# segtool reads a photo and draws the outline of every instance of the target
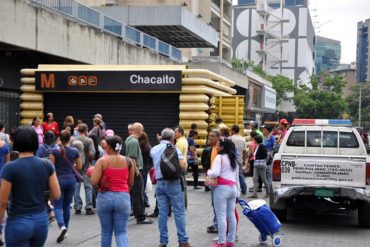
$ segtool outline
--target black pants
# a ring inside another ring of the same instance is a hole
[[[196,163],[189,163],[189,167],[190,167],[192,171],[192,175],[194,180],[194,187],[197,187],[198,185],[199,175],[199,171],[198,164]]]
[[[144,194],[144,185],[142,177],[142,175],[140,174],[134,177],[134,183],[130,195],[131,193],[132,202],[132,206],[134,213],[135,218],[139,221],[145,220],[146,216],[145,215]]]

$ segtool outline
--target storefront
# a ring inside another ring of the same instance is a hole
[[[127,124],[134,122],[142,122],[150,140],[155,143],[156,134],[160,132],[164,127],[173,127],[180,124],[186,129],[190,128],[191,123],[197,123],[200,136],[196,143],[203,145],[210,125],[214,118],[210,113],[210,105],[213,98],[219,96],[231,96],[237,92],[233,87],[235,83],[215,73],[205,70],[188,69],[184,66],[147,66],[113,65],[106,66],[92,65],[39,65],[37,69],[23,69],[21,83],[21,124],[29,124],[34,116],[43,117],[46,112],[53,112],[57,121],[61,125],[66,115],[73,115],[75,120],[80,119],[91,126],[93,115],[97,113],[102,114],[104,120],[108,126],[124,138],[127,136]]]

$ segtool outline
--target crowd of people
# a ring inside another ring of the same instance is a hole
[[[248,169],[253,177],[254,186],[249,197],[256,198],[264,183],[267,197],[272,190],[272,154],[286,134],[288,122],[284,119],[280,120],[279,131],[275,131],[269,126],[261,126],[261,131],[255,122],[250,122],[251,134],[251,141],[247,142],[238,125],[226,126],[221,119],[217,119],[218,128],[209,131],[207,142],[199,158],[195,140],[198,139],[197,125],[193,123],[187,134],[181,126],[163,129],[161,135],[157,135],[158,144],[152,147],[143,125],[137,122],[128,125],[128,136],[125,141],[108,128],[101,114],[94,115],[91,129],[81,120],[75,121],[72,116],[66,116],[61,129],[51,113],[47,113],[44,123],[36,116],[30,126],[13,129],[10,135],[6,134],[4,125],[0,123],[0,172],[1,176],[0,199],[0,235],[6,221],[5,246],[43,246],[47,237],[48,225],[56,220],[60,231],[55,241],[60,244],[67,237],[72,207],[76,215],[82,214],[83,208],[86,215],[98,215],[101,226],[101,247],[111,246],[113,233],[118,247],[128,246],[127,224],[130,215],[134,216],[137,224],[153,224],[153,218],[158,218],[159,239],[160,247],[168,246],[168,238],[167,219],[173,213],[180,247],[191,247],[186,229],[186,213],[184,197],[184,175],[187,170],[192,172],[194,190],[201,189],[199,182],[200,164],[206,176],[205,191],[211,191],[212,204],[214,215],[212,225],[207,228],[207,233],[219,233],[212,247],[233,247],[236,240],[237,218],[236,201],[240,194],[247,195],[248,190],[244,173]],[[152,215],[145,214],[145,208],[150,206],[145,187],[152,172],[156,181],[156,209]],[[178,166],[182,173],[174,179],[168,179],[162,170],[163,163]],[[85,191],[85,207],[80,195],[81,184]],[[5,244],[0,238],[0,246]]]

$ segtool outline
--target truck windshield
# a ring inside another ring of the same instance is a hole
[[[323,135],[321,136],[322,131],[307,131],[307,140],[305,140],[305,132],[303,131],[293,131],[290,135],[287,141],[287,146],[305,147],[305,141],[306,141],[307,147],[321,147],[321,140],[323,143],[323,147],[332,148],[337,148],[338,144],[338,132],[334,131],[323,131]],[[355,135],[353,132],[339,132],[340,137],[339,142],[340,148],[358,148],[359,144]]]

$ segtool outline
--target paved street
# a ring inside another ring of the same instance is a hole
[[[361,247],[368,246],[370,241],[370,230],[357,227],[357,219],[355,212],[345,215],[321,215],[298,212],[289,212],[289,222],[283,225],[282,231],[285,235],[283,237],[283,246],[325,247],[329,246],[344,247]],[[187,228],[190,238],[192,244],[197,247],[208,247],[211,243],[216,234],[206,234],[206,227],[211,224],[212,214],[210,199],[210,194],[200,190],[194,191],[191,186],[188,187],[189,205],[187,219]],[[60,246],[72,246],[87,247],[100,246],[100,227],[98,217],[82,215],[77,216],[72,213],[72,217],[68,237]],[[157,227],[157,221],[152,225],[136,225],[135,220],[131,219],[128,228],[130,246],[137,247],[154,247],[158,245],[159,241],[159,233]],[[239,240],[236,246],[250,247],[258,246],[258,232],[245,216],[242,215],[240,206],[238,208],[240,217],[238,233]],[[46,247],[59,246],[55,241],[58,233],[58,229],[55,221],[50,227],[49,235]],[[173,218],[172,216],[169,221],[170,237],[170,247],[175,247],[177,240]],[[154,205],[153,192],[150,192],[150,198],[152,207],[147,212],[152,213]],[[266,246],[272,246],[270,240]]]

